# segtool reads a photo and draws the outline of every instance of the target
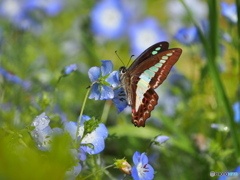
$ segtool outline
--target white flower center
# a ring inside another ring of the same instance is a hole
[[[21,6],[20,5],[16,0],[5,0],[4,3],[1,4],[2,8],[8,16],[13,17],[19,14],[21,10]]]
[[[115,8],[110,8],[108,9],[101,14],[101,22],[103,26],[110,29],[114,29],[118,28],[119,25],[121,20],[121,13]]]
[[[145,49],[148,47],[149,47],[153,44],[157,42],[156,41],[158,38],[157,34],[153,31],[150,29],[146,29],[142,30],[139,32],[138,33],[136,41],[139,46],[139,48],[144,50]]]
[[[145,170],[142,164],[143,163],[139,163],[136,168],[137,168],[138,174],[138,175],[140,178],[144,176],[145,172],[143,171]]]

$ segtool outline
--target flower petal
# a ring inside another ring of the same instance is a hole
[[[101,74],[101,71],[99,67],[93,67],[89,69],[88,73],[89,79],[90,77],[91,82],[93,82],[97,81]]]
[[[111,87],[104,85],[102,85],[101,88],[100,100],[102,100],[113,99],[114,97],[114,93]]]
[[[113,66],[112,61],[108,60],[101,60],[102,64],[101,69],[102,76],[106,76],[106,75],[111,73],[113,68]]]
[[[118,114],[119,113],[124,110],[127,106],[128,104],[126,100],[127,98],[123,88],[119,88],[119,89],[114,90],[114,98],[112,100],[115,106],[118,110]]]
[[[119,72],[118,71],[114,71],[112,72],[111,72],[109,76],[105,81],[111,84],[111,88],[112,86],[114,88],[119,86],[120,84],[119,76]]]
[[[163,135],[159,135],[161,136],[158,136],[153,140],[159,143],[160,144],[161,144],[168,140],[169,138],[170,137]]]
[[[90,154],[97,154],[101,152],[105,147],[104,139],[108,136],[108,131],[104,124],[100,123],[98,128],[92,132],[88,134],[83,138],[82,143],[82,144],[86,144],[91,143],[94,147],[93,149],[89,147],[86,148],[86,152],[88,152]]]
[[[174,38],[180,42],[181,43],[185,45],[190,45],[196,42],[198,42],[198,31],[196,27],[194,26],[187,28],[183,28],[179,29],[177,33],[175,34]]]
[[[136,151],[133,156],[133,161],[136,166],[139,162],[140,160],[140,153],[137,151]]]
[[[100,98],[101,92],[99,90],[99,84],[93,84],[91,88],[91,92],[89,96],[89,99],[93,99],[94,97],[95,100],[99,100]]]

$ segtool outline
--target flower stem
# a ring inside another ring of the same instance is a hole
[[[107,169],[115,166],[116,165],[112,164],[110,165],[98,170],[95,172],[81,179],[84,180],[90,178],[90,177],[95,175],[95,177],[97,173],[103,171],[105,171]]]
[[[78,140],[79,130],[80,126],[83,113],[84,107],[85,109],[86,102],[92,86],[94,84],[92,83],[89,87],[88,89],[87,87],[87,90],[83,103],[79,116],[77,124],[76,139],[75,137],[76,141],[74,142],[76,142],[76,146],[77,146]]]
[[[102,115],[101,117],[101,121],[104,123],[106,123],[108,114],[109,114],[110,106],[111,106],[111,102],[107,100],[106,102],[105,100],[105,103]]]

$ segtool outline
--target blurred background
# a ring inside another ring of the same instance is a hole
[[[35,117],[43,112],[51,117],[51,127],[61,127],[62,119],[76,122],[86,93],[86,89],[91,83],[88,77],[88,69],[93,66],[101,66],[101,60],[111,60],[114,65],[114,70],[118,70],[123,65],[116,55],[116,50],[126,67],[132,54],[133,60],[147,48],[157,42],[168,41],[171,48],[181,48],[183,52],[180,58],[163,84],[156,90],[159,96],[159,102],[152,113],[144,128],[136,128],[131,122],[131,114],[129,108],[118,114],[111,100],[103,101],[96,101],[89,98],[83,113],[89,116],[94,116],[105,124],[109,132],[109,136],[106,140],[104,151],[98,156],[101,160],[102,167],[112,164],[115,158],[125,158],[132,164],[132,156],[135,151],[146,152],[151,139],[158,135],[166,135],[171,138],[162,146],[152,146],[148,151],[149,162],[156,172],[155,179],[219,179],[209,175],[210,171],[220,172],[232,171],[240,165],[240,88],[239,84],[240,72],[240,63],[239,59],[240,47],[240,25],[238,21],[240,4],[238,0],[215,1],[193,0],[103,0],[99,1],[93,0],[84,1],[78,0],[0,0],[0,179],[63,179],[58,173],[62,171],[63,161],[54,158],[48,165],[43,163],[45,154],[38,151],[29,133],[31,123]],[[117,169],[111,168],[94,179],[123,179],[123,174]],[[78,69],[65,77],[57,84],[63,68],[75,63]],[[56,150],[60,157],[64,157],[64,147]],[[95,170],[90,168],[83,172],[78,179]],[[59,146],[65,143],[61,141]]]

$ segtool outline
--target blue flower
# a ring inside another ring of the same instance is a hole
[[[50,125],[49,127],[50,119],[46,115],[44,111],[43,113],[36,117],[32,123],[31,126],[35,127],[35,129],[30,132],[31,135],[37,144],[38,149],[45,151],[50,150],[50,143],[53,137],[54,136],[62,133],[62,130],[59,128],[55,128],[51,129]]]
[[[77,65],[76,64],[72,64],[63,68],[62,73],[63,75],[67,75],[77,70]]]
[[[99,67],[93,67],[89,69],[88,74],[91,81],[93,83],[90,96],[88,97],[91,99],[100,100],[113,99],[114,97],[114,92],[112,88],[116,87],[120,84],[119,79],[118,71],[114,71],[112,72],[113,65],[111,61],[107,60],[101,60],[102,64],[101,68]]]
[[[237,13],[237,8],[235,3],[231,4],[229,4],[225,2],[221,2],[221,8],[222,8],[221,12],[223,16],[227,18],[230,22],[236,24],[238,20]]]
[[[233,107],[232,105],[234,112],[234,121],[238,123],[240,123],[240,102],[236,102],[237,103],[234,103]]]
[[[84,128],[84,122],[89,120],[92,119],[88,116],[84,115],[83,114],[80,126],[78,132],[79,130],[79,135],[78,139],[81,139],[81,143],[80,150],[82,153],[86,152],[92,155],[100,153],[105,147],[104,139],[108,136],[108,131],[105,125],[101,123],[99,125],[95,130],[90,133],[86,134],[83,138]],[[76,138],[77,124],[78,123],[74,122],[70,121],[71,122],[65,122],[64,125],[64,129],[69,132],[69,133],[74,140]],[[91,144],[93,145],[93,149],[88,146],[83,146],[86,144]],[[84,154],[83,153],[81,158],[85,159],[83,158]]]
[[[118,38],[122,36],[126,27],[126,16],[124,10],[121,5],[121,2],[118,0],[104,0],[99,2],[94,6],[94,7],[91,12],[91,25],[93,33],[94,33],[101,38],[111,39]]]
[[[26,2],[26,6],[28,10],[34,10],[38,9],[44,11],[46,15],[53,16],[54,16],[60,13],[63,7],[63,0],[27,0]]]
[[[187,28],[183,28],[179,29],[177,33],[175,34],[174,38],[180,42],[181,43],[185,45],[190,45],[198,41],[198,31],[196,27],[194,26]]]
[[[41,29],[41,21],[45,19],[44,15],[48,15],[51,16],[55,15],[59,13],[62,7],[62,0],[52,0],[48,1],[44,0],[6,0],[0,2],[0,16],[7,18],[13,25],[22,30],[30,30],[34,32],[39,32]]]
[[[82,169],[82,167],[80,163],[77,163],[76,165],[72,167],[72,169],[66,172],[65,175],[65,179],[71,180],[69,179],[75,179],[80,173]]]
[[[164,135],[160,135],[156,137],[155,136],[154,143],[158,145],[158,144],[162,144],[168,140],[169,138],[169,137]]]
[[[132,169],[132,176],[134,180],[150,180],[154,178],[154,170],[150,164],[148,164],[148,158],[145,154],[145,153],[140,154],[139,152],[135,152],[133,156],[133,161],[135,165]]]
[[[136,56],[140,55],[144,50],[155,43],[160,42],[158,41],[163,41],[167,40],[167,36],[164,30],[162,29],[160,29],[158,22],[155,18],[151,17],[148,17],[141,22],[136,24],[134,24],[130,27],[129,32],[130,41],[131,49],[131,53],[135,55]]]
[[[124,110],[127,106],[128,104],[126,100],[126,98],[127,98],[123,88],[119,88],[119,89],[114,90],[114,98],[112,100],[115,106],[116,108],[117,106],[118,112],[119,113]]]
[[[237,173],[235,175],[235,176],[228,176],[224,175],[219,177],[218,180],[228,180],[229,179],[230,180],[231,178],[232,177],[232,178],[236,177],[237,180],[239,178],[240,170],[240,166],[238,166],[233,172]],[[226,173],[228,173],[227,171]]]
[[[27,90],[31,88],[31,83],[28,81],[23,81],[22,79],[15,75],[11,73],[0,67],[0,74],[4,77],[5,77],[7,81],[15,83],[20,85],[25,89]]]

